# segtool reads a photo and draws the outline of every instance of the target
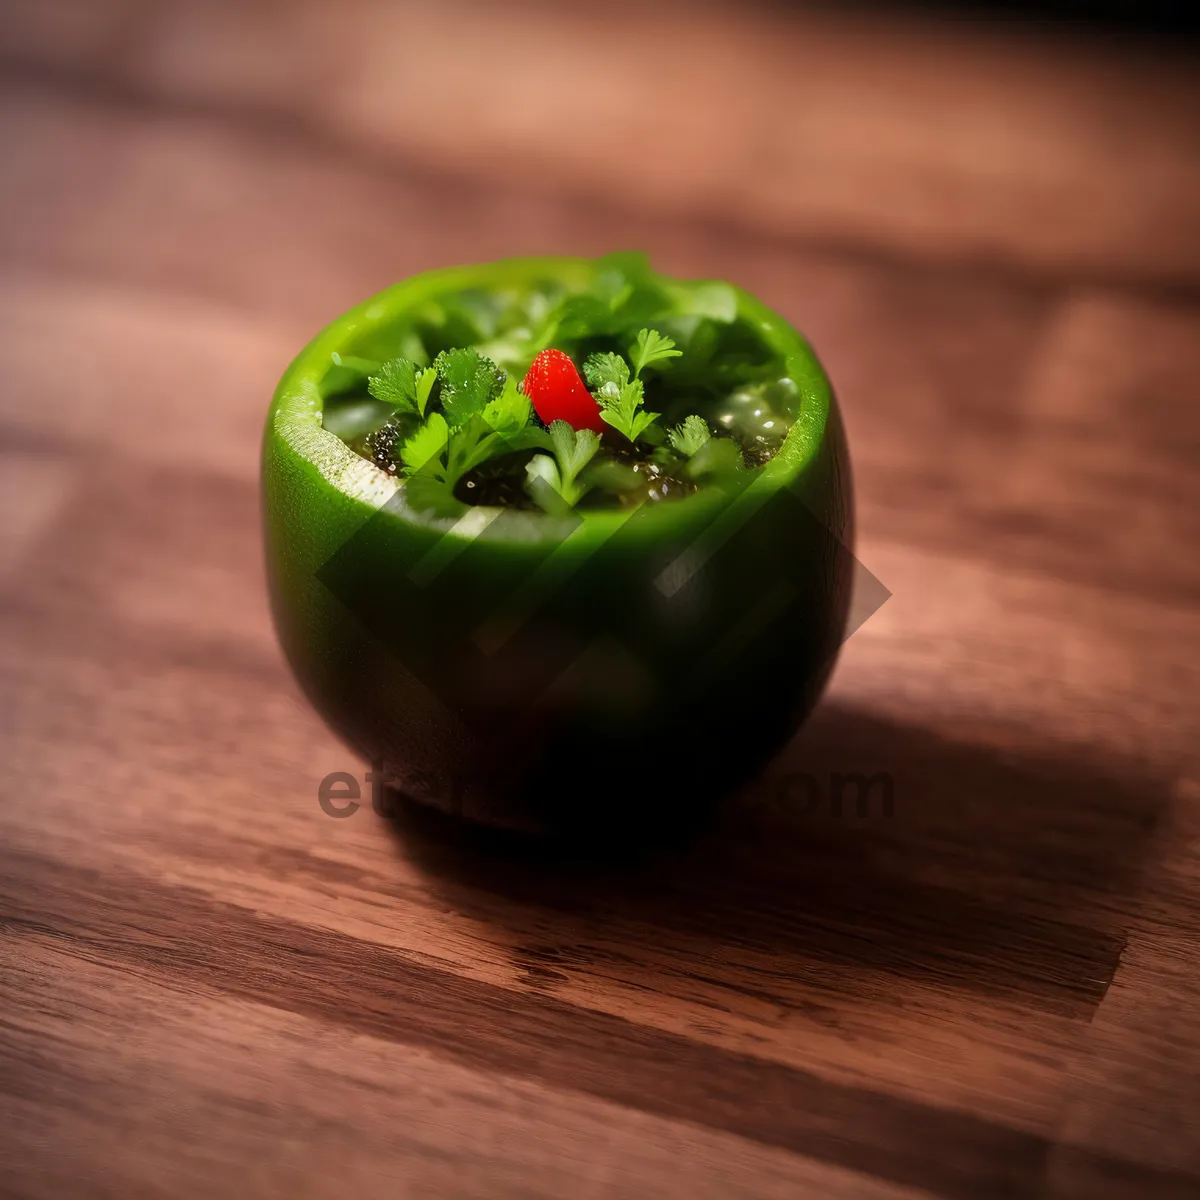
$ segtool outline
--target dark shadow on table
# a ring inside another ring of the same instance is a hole
[[[645,945],[688,947],[715,979],[771,1000],[773,983],[817,975],[822,965],[853,967],[980,993],[1064,1015],[1088,1016],[1108,988],[1124,945],[1123,901],[1135,892],[1166,793],[1162,785],[1140,777],[1132,765],[1037,757],[952,742],[924,730],[827,704],[765,775],[700,829],[687,832],[676,845],[635,848],[619,858],[470,827],[398,796],[390,817],[400,850],[427,878],[439,901],[473,919],[506,927],[528,984],[553,990],[565,971],[629,959],[645,977]]]

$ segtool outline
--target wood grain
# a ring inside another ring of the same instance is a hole
[[[418,6],[54,1],[0,9],[0,353],[6,384],[0,404],[0,1192],[17,1196],[810,1196],[826,1198],[1191,1197],[1200,1192],[1200,761],[1197,757],[1200,265],[1194,74],[1179,56],[962,28],[711,7],[645,9],[646,45],[680,30],[677,48],[652,64],[636,46],[595,88],[568,88],[560,50],[595,43],[598,17],[574,8]],[[668,271],[735,278],[805,328],[833,374],[846,414],[859,492],[860,558],[894,595],[848,643],[825,704],[779,760],[700,838],[645,860],[594,862],[462,831],[407,805],[332,821],[315,800],[326,772],[366,770],[323,728],[286,675],[263,603],[256,478],[260,420],[276,377],[309,334],[361,296],[423,267],[507,254],[638,246]],[[836,806],[835,776],[889,774],[894,808]],[[610,164],[629,150],[648,111],[666,150],[614,188]],[[438,42],[456,32],[455,87],[436,89],[409,41]],[[498,82],[491,54],[508,39],[536,49],[548,70]]]

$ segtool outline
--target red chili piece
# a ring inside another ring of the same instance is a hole
[[[523,388],[540,419],[548,425],[555,420],[564,420],[575,429],[589,429],[601,434],[604,428],[598,404],[588,391],[572,359],[563,351],[551,348],[540,352],[533,362],[524,380]]]

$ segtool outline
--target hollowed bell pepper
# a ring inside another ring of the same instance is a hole
[[[282,377],[267,417],[262,468],[266,562],[274,621],[286,656],[306,695],[339,735],[416,799],[488,823],[525,829],[565,829],[637,835],[687,819],[753,775],[787,740],[820,696],[845,628],[852,563],[850,481],[842,428],[828,379],[803,337],[783,319],[741,289],[727,287],[740,337],[755,339],[789,387],[791,428],[771,459],[728,484],[633,509],[601,508],[558,514],[478,507],[439,516],[412,506],[404,479],[389,476],[322,426],[326,401],[363,381],[355,366],[410,351],[432,313],[443,319],[457,297],[485,297],[541,283],[578,291],[596,275],[592,260],[540,257],[434,271],[397,284],[333,322],[302,351]],[[656,277],[685,311],[715,285]],[[529,360],[506,365],[523,375]]]

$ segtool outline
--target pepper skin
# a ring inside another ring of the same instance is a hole
[[[489,525],[480,509],[457,524],[409,508],[403,482],[390,478],[321,426],[332,353],[382,359],[407,315],[455,290],[518,287],[538,278],[581,288],[592,276],[590,259],[520,259],[430,272],[399,283],[333,322],[300,353],[280,381],[267,417],[262,460],[264,539],[271,607],[280,642],[297,680],[318,711],[357,753],[387,769],[413,798],[473,820],[515,829],[627,840],[678,828],[757,773],[787,741],[818,700],[844,634],[853,561],[849,463],[837,405],[825,374],[807,343],[787,322],[736,287],[738,314],[782,360],[798,394],[798,413],[778,453],[735,494],[713,487],[629,512],[596,510],[579,519],[507,510]]]

